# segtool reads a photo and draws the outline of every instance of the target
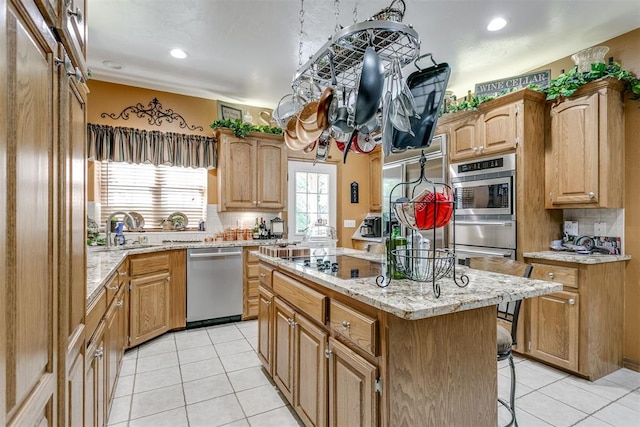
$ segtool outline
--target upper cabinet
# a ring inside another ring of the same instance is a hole
[[[50,27],[55,29],[70,58],[73,65],[72,72],[79,78],[85,79],[87,77],[86,56],[86,39],[87,31],[86,10],[87,0],[34,0],[40,10],[44,15]]]
[[[545,164],[546,175],[545,186],[547,194],[545,208],[623,208],[624,176],[624,139],[623,84],[614,78],[590,83],[584,86],[570,98],[549,105],[550,135],[547,141]]]
[[[443,117],[440,122],[449,134],[450,147],[449,158],[451,162],[509,151],[515,150],[519,140],[517,130],[517,117],[522,108],[522,103],[509,101],[509,95],[481,105],[478,111],[455,113]]]
[[[282,137],[275,135],[254,133],[244,138],[235,137],[229,130],[218,130],[217,135],[220,146],[220,152],[218,169],[219,200],[218,205],[220,211],[233,210],[283,210],[286,205],[286,193],[287,157]]]

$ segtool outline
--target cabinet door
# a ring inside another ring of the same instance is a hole
[[[273,331],[274,335],[273,360],[273,380],[290,403],[293,403],[293,377],[294,337],[293,332],[294,312],[292,308],[277,297],[274,298],[274,327]]]
[[[67,413],[67,421],[69,426],[76,426],[83,425],[84,410],[85,382],[85,371],[84,367],[85,357],[84,352],[80,352],[72,363],[67,375],[67,400],[68,404]]]
[[[485,155],[488,154],[494,154],[510,150],[516,148],[516,105],[512,104],[501,107],[495,108],[481,116],[479,123],[482,134],[483,146],[479,147],[479,154]]]
[[[285,205],[287,191],[286,184],[286,172],[287,168],[286,154],[284,146],[280,141],[270,141],[258,140],[257,145],[257,179],[256,183],[257,193],[257,207],[267,209],[283,209]],[[253,176],[244,174],[246,180],[253,178]]]
[[[377,368],[373,365],[334,339],[329,337],[329,379],[328,383],[329,393],[329,426],[378,426],[378,402],[375,390],[375,383],[377,376]]]
[[[382,209],[382,153],[380,149],[376,149],[375,152],[369,155],[369,171],[370,193],[370,199],[369,210],[372,212],[380,212]]]
[[[296,314],[294,329],[295,336],[294,399],[294,408],[306,426],[327,426],[327,369],[328,363],[326,355],[328,333],[308,320],[303,316]]]
[[[105,348],[106,365],[107,369],[107,401],[111,402],[123,356],[126,345],[125,341],[126,337],[125,324],[124,297],[124,289],[120,289],[113,303],[106,316]]]
[[[102,427],[106,422],[105,413],[105,367],[103,332],[100,332],[92,344],[88,348],[85,363],[86,363],[85,386],[84,404],[85,408],[84,417],[85,421],[84,425],[89,426]],[[104,325],[100,328],[104,329]]]
[[[251,252],[259,249],[255,246],[243,248],[243,307],[242,320],[247,320],[256,318],[258,315],[260,303],[258,299],[259,271],[258,258],[252,255]]]
[[[66,371],[65,367],[58,369],[57,349],[67,347],[59,344],[56,338],[60,330],[66,331],[66,324],[58,325],[58,273],[66,272],[66,268],[57,269],[58,253],[54,246],[61,237],[57,225],[57,206],[62,202],[57,199],[57,147],[58,141],[56,103],[57,78],[55,68],[56,41],[47,24],[32,3],[9,1],[1,5],[0,27],[3,58],[0,62],[0,71],[3,76],[0,88],[4,95],[0,126],[0,225],[0,270],[1,284],[0,311],[3,317],[0,338],[1,367],[0,382],[3,389],[0,410],[0,425],[28,425],[57,424],[54,408],[61,397],[55,393],[58,383],[64,384],[64,378],[58,379],[58,373]]]
[[[135,346],[139,344],[164,333],[169,329],[169,291],[170,277],[169,273],[165,272],[143,277],[132,278],[130,282],[131,286],[130,299],[130,332],[131,346]]]
[[[225,209],[230,208],[255,208],[257,204],[256,183],[256,144],[255,139],[248,138],[242,139],[223,136],[224,170],[222,177],[223,188],[219,195],[222,199],[221,204]]]
[[[479,147],[483,146],[477,123],[477,116],[474,115],[452,123],[450,127],[449,140],[450,138],[450,160],[454,161],[472,157],[478,154]]]
[[[556,366],[576,371],[578,367],[579,321],[579,297],[577,293],[564,291],[530,299],[531,309],[530,325],[531,329],[530,352],[531,356],[550,363]]]
[[[259,286],[258,324],[258,356],[269,375],[272,375],[273,333],[273,325],[274,321],[273,314],[273,294],[263,286]]]
[[[597,204],[599,199],[599,156],[598,93],[588,95],[570,100],[566,100],[551,108],[551,147],[545,160],[546,167],[547,207],[577,204]]]

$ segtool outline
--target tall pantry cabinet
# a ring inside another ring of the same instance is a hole
[[[85,102],[87,90],[83,82],[84,48],[69,42],[86,34],[86,20],[79,20],[81,6],[73,6],[69,0],[2,0],[0,16],[0,76],[0,93],[4,102],[0,112],[0,234],[0,311],[4,325],[0,333],[0,425],[16,426],[31,425],[77,425],[82,423],[83,407],[77,397],[83,395],[84,375],[85,233]],[[61,27],[74,27],[73,34]]]

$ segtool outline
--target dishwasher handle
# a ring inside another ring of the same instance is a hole
[[[189,254],[189,259],[208,258],[228,257],[230,256],[234,257],[243,255],[242,254],[242,252],[223,252],[219,253],[201,253]]]

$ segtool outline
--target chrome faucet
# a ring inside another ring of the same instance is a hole
[[[111,218],[116,215],[122,215],[130,220],[130,224],[135,224],[135,220],[133,218],[129,213],[122,211],[116,211],[107,216],[105,227],[105,245],[108,249],[112,244],[111,239],[111,227],[110,229]],[[125,221],[123,218],[123,222]]]

